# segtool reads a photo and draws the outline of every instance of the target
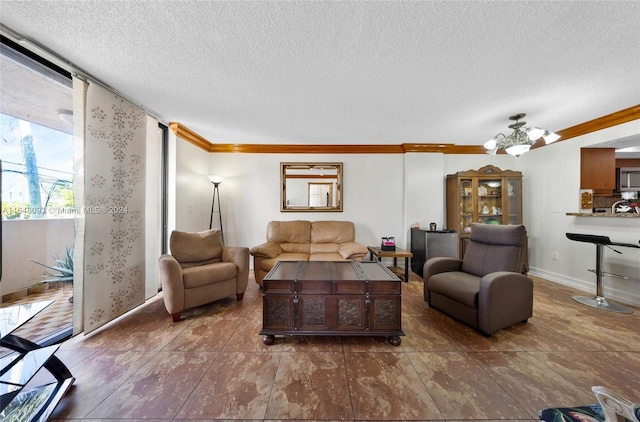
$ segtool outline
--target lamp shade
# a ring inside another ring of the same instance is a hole
[[[546,144],[549,144],[554,142],[560,138],[560,135],[557,134],[552,132],[546,131],[544,135],[543,136],[544,139]]]
[[[215,184],[219,184],[225,179],[221,176],[215,175],[210,175],[208,176],[207,176],[211,182],[211,183]]]
[[[526,133],[530,140],[534,141],[538,139],[545,134],[545,130],[535,127],[526,130]]]
[[[518,145],[513,145],[505,149],[506,152],[511,155],[517,157],[529,151],[529,150],[531,146],[530,144],[516,144]]]
[[[497,141],[495,138],[491,138],[491,139],[484,143],[484,148],[490,150],[491,150],[495,149],[497,145]]]

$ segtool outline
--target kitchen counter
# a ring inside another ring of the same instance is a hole
[[[619,218],[640,218],[640,214],[636,213],[570,213],[566,213],[567,216],[584,217],[598,217]]]

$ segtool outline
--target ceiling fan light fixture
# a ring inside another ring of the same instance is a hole
[[[485,142],[484,144],[484,148],[490,150],[496,149],[497,144],[497,140],[496,138],[492,138]]]
[[[545,130],[535,127],[526,130],[526,133],[531,140],[534,141],[538,140],[541,137],[545,134]]]
[[[546,131],[543,136],[545,143],[548,144],[552,143],[556,141],[560,138],[560,135],[557,134],[553,132]]]
[[[560,138],[560,136],[552,132],[537,127],[525,128],[526,122],[519,120],[525,117],[526,113],[518,113],[509,117],[509,119],[516,122],[507,126],[514,131],[507,136],[501,133],[495,136],[483,144],[488,153],[494,155],[499,149],[503,149],[507,153],[513,156],[517,157],[529,151],[532,145],[543,136],[546,144],[552,143]]]
[[[517,157],[529,151],[531,146],[530,144],[517,144],[509,147],[504,150],[510,155]]]

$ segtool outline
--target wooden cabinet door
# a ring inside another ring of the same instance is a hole
[[[514,177],[512,178],[505,178],[505,188],[503,194],[504,203],[503,210],[503,224],[511,224],[513,225],[522,224],[522,197],[521,193],[522,189],[522,179],[519,177]]]
[[[615,168],[616,164],[615,155],[615,148],[581,148],[580,177],[580,189],[593,189],[595,194],[603,194],[610,193],[616,189],[616,173]]]

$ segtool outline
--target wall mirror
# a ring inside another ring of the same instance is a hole
[[[342,186],[343,164],[338,162],[286,162],[280,163],[281,179],[281,211],[308,212],[343,212]]]

